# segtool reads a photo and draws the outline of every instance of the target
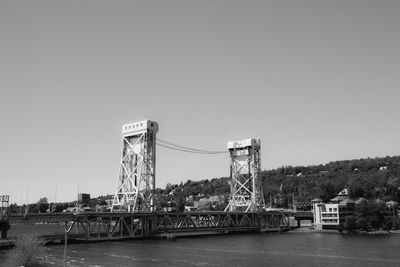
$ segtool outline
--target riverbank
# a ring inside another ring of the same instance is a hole
[[[381,230],[375,231],[368,231],[370,232],[364,231],[357,231],[349,232],[345,231],[339,232],[338,230],[334,229],[316,229],[312,227],[299,227],[288,232],[293,233],[314,233],[335,234],[350,234],[371,235],[377,235],[400,234],[400,230],[393,230],[385,231]]]
[[[291,233],[328,233],[340,233],[337,230],[333,229],[329,229],[325,230],[321,229],[316,229],[312,227],[308,227],[302,227],[296,228],[288,232]]]

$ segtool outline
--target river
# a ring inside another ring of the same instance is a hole
[[[369,235],[359,234],[341,234],[334,232],[318,233],[296,232],[280,233],[244,234],[202,237],[196,238],[177,238],[176,241],[160,240],[125,241],[81,244],[69,244],[67,252],[67,266],[110,266],[114,267],[121,266],[292,266],[360,266],[364,267],[389,266],[400,266],[400,234]],[[62,266],[63,252],[63,246],[49,246],[47,260],[50,266]],[[4,258],[7,252],[3,250],[0,254],[0,260]]]

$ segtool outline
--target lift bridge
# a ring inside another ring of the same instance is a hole
[[[108,213],[52,214],[30,214],[23,216],[13,216],[9,218],[10,223],[61,222],[65,223],[66,232],[73,238],[87,240],[102,240],[149,237],[166,234],[211,232],[216,233],[242,232],[255,231],[282,231],[290,228],[289,213],[277,211],[269,212],[265,210],[265,206],[260,173],[261,167],[260,140],[254,138],[238,141],[229,142],[227,146],[231,160],[230,167],[230,195],[229,202],[224,211],[204,211],[177,213],[158,212],[155,195],[156,167],[156,144],[163,147],[191,153],[212,154],[227,153],[227,151],[212,151],[188,148],[156,139],[156,135],[159,129],[158,123],[149,120],[122,125],[122,144],[120,169],[112,205],[112,212]]]

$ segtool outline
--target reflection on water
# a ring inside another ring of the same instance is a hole
[[[194,238],[178,238],[176,242],[172,242],[164,240],[150,240],[98,243],[68,245],[68,266],[208,266],[355,266],[400,266],[400,235],[343,235],[336,233],[287,233],[283,234],[271,233],[263,234],[231,235]],[[48,250],[49,256],[47,260],[53,266],[62,266],[63,252],[63,246],[50,246]],[[0,259],[5,255],[0,254]]]

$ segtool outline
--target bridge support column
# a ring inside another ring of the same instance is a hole
[[[150,216],[145,216],[143,219],[143,237],[150,237],[154,235],[155,227],[156,217],[154,216],[148,215]]]
[[[10,228],[10,225],[8,219],[0,219],[0,231],[2,232],[1,235],[1,239],[6,239],[7,237],[7,232]]]

